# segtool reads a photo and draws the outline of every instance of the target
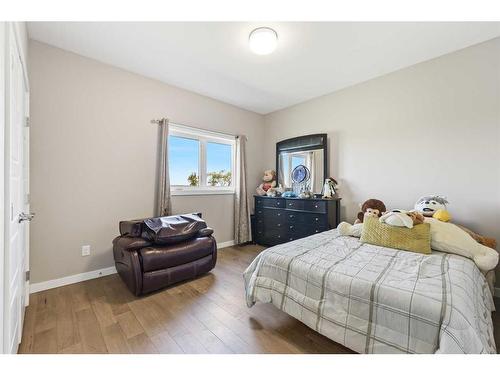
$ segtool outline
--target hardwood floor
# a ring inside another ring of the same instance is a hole
[[[31,295],[31,302],[26,313],[23,337],[18,353],[253,353],[353,353],[350,350],[326,338],[269,304],[257,304],[250,309],[245,306],[242,273],[247,266],[263,248],[258,246],[226,247],[219,251],[217,267],[210,273],[196,280],[191,280],[150,295],[138,298],[131,294],[116,274],[109,276],[41,292]],[[494,321],[496,346],[500,348],[500,314],[495,314]]]

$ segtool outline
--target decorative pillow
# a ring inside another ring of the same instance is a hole
[[[412,228],[400,227],[396,227],[382,223],[376,218],[370,218],[364,221],[362,233],[360,240],[362,242],[385,247],[392,248],[430,255],[431,251],[430,242],[431,244],[430,229],[430,225],[425,223],[416,225]]]

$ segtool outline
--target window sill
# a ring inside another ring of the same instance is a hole
[[[183,196],[204,195],[232,195],[235,193],[234,190],[220,190],[216,189],[212,190],[200,190],[196,189],[198,190],[171,190],[171,195],[174,196]]]

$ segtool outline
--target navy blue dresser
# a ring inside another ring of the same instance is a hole
[[[340,198],[332,199],[328,200],[319,198],[308,199],[290,198],[276,198],[264,196],[255,196],[255,227],[253,233],[255,233],[254,243],[270,246],[291,241],[334,228],[339,224],[340,212]]]

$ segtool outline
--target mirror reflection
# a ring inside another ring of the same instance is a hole
[[[324,181],[324,149],[317,149],[315,150],[289,152],[285,151],[279,153],[279,170],[278,182],[285,188],[293,188],[292,172],[298,165],[303,165],[310,171],[309,190],[316,194],[321,194]]]

